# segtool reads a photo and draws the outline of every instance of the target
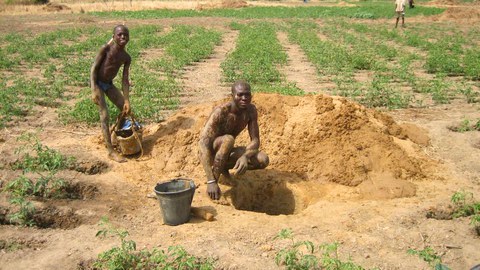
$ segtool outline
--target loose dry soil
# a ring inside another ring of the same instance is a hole
[[[422,249],[428,245],[443,255],[443,262],[453,269],[468,269],[480,262],[480,240],[466,218],[439,220],[425,217],[429,209],[448,204],[452,194],[460,189],[471,191],[480,199],[480,150],[474,146],[480,140],[478,132],[455,133],[447,128],[465,119],[479,119],[480,115],[477,104],[457,103],[429,108],[381,112],[365,108],[348,100],[323,94],[332,83],[319,81],[299,48],[289,43],[283,32],[278,35],[289,56],[289,64],[282,69],[288,78],[309,93],[302,98],[269,94],[255,94],[253,102],[258,106],[262,149],[270,155],[271,164],[266,170],[249,172],[232,180],[220,179],[224,196],[219,203],[212,202],[206,195],[205,179],[197,155],[198,134],[213,107],[227,100],[229,88],[221,81],[220,64],[234,47],[238,33],[220,25],[227,19],[180,19],[148,20],[166,27],[174,23],[200,24],[223,29],[223,42],[209,59],[188,68],[180,79],[185,89],[180,110],[170,114],[164,122],[146,125],[144,136],[144,158],[119,164],[107,160],[99,128],[80,128],[58,125],[57,114],[52,109],[44,108],[35,116],[1,131],[0,150],[2,163],[12,162],[15,158],[16,139],[23,131],[44,128],[39,137],[44,144],[76,157],[80,164],[79,170],[62,172],[63,177],[75,180],[76,186],[71,192],[80,200],[35,201],[37,208],[42,210],[37,220],[44,228],[25,228],[9,225],[0,225],[0,241],[19,243],[22,248],[14,251],[0,250],[0,269],[74,269],[120,242],[112,237],[102,240],[95,237],[101,216],[108,216],[113,224],[129,231],[138,248],[166,248],[171,245],[182,245],[195,256],[216,258],[218,269],[277,269],[274,256],[286,242],[272,240],[281,229],[292,228],[298,240],[310,240],[316,243],[341,242],[339,253],[344,259],[350,256],[353,261],[367,268],[394,269],[429,269],[428,264],[407,253],[408,248]],[[178,226],[163,225],[158,201],[150,197],[155,184],[177,177],[192,178],[198,187],[192,205],[213,212],[216,218],[211,223],[193,216],[189,223]],[[43,29],[94,24],[108,26],[117,23],[88,17],[78,13],[79,7],[86,11],[94,8],[94,3],[64,3],[70,7],[53,14],[37,7],[4,8],[0,25],[2,29]],[[478,21],[478,9],[447,5],[447,12],[433,19]],[[174,8],[206,8],[223,4],[204,2],[144,2],[140,3]],[[12,179],[19,173],[2,169],[2,180]],[[124,2],[116,1],[119,8],[141,9]],[[451,15],[456,11],[475,14],[467,18]],[[249,135],[241,134],[238,143],[245,143]],[[293,2],[274,2],[278,5],[300,5]],[[248,5],[266,5],[262,2],[244,2]],[[126,21],[134,25],[142,21]],[[4,195],[0,203],[6,205]]]

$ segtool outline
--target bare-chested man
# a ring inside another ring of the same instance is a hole
[[[232,94],[232,101],[219,106],[214,109],[200,135],[200,160],[204,169],[207,179],[207,192],[210,198],[216,200],[220,199],[221,192],[217,182],[221,174],[230,177],[228,170],[233,168],[237,172],[234,174],[243,174],[247,170],[262,169],[268,166],[269,159],[266,153],[259,151],[260,141],[256,107],[251,103],[252,97],[250,85],[243,81],[236,81],[231,88]],[[235,139],[247,126],[251,141],[246,147],[234,147],[235,143]]]
[[[125,51],[125,47],[129,40],[129,31],[127,27],[122,25],[117,25],[113,31],[113,36],[110,42],[109,42],[101,48],[91,68],[91,86],[93,93],[93,101],[98,105],[99,109],[102,133],[109,153],[108,154],[109,158],[118,162],[124,162],[127,160],[114,150],[111,142],[111,138],[109,132],[109,118],[105,96],[107,96],[118,108],[125,115],[130,113],[129,88],[129,70],[131,62],[131,56]],[[114,86],[113,81],[122,65],[123,65],[122,90],[123,94]]]

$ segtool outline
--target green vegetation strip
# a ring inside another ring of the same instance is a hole
[[[183,67],[207,57],[213,52],[214,47],[220,43],[222,37],[219,32],[196,26],[175,25],[169,33],[160,36],[157,27],[149,25],[131,29],[131,42],[126,46],[134,61],[130,73],[133,84],[131,96],[132,107],[136,116],[144,122],[149,121],[159,121],[162,117],[161,110],[174,109],[179,105],[178,95],[181,89],[176,80]],[[75,104],[73,110],[68,110],[62,114],[68,122],[80,121],[90,123],[95,123],[99,121],[98,111],[95,105],[91,102],[90,97],[91,90],[88,88],[83,91],[80,101]],[[157,58],[140,57],[140,53],[148,49],[158,49],[164,53]],[[119,113],[118,109],[108,101],[109,114],[112,122]],[[120,87],[119,77],[113,82]],[[88,77],[89,73],[84,75]]]
[[[59,111],[62,122],[82,122],[93,124],[99,122],[98,110],[91,100],[91,92],[89,84],[90,68],[98,51],[111,38],[111,29],[103,29],[96,27],[57,30],[34,35],[30,33],[10,33],[2,37],[0,47],[0,72],[7,75],[0,78],[0,85],[4,89],[0,93],[0,100],[5,106],[0,107],[0,128],[12,121],[33,113],[38,105],[50,107],[59,107],[66,100],[73,98],[77,100],[72,108],[63,105]],[[161,120],[161,110],[174,109],[178,106],[179,86],[175,79],[185,66],[206,57],[213,52],[214,46],[220,44],[221,36],[219,32],[196,26],[175,26],[170,33],[163,35],[157,25],[145,25],[131,28],[131,39],[126,48],[133,60],[131,68],[131,80],[134,84],[131,88],[131,97],[132,107],[136,116],[144,122]],[[157,49],[165,51],[160,60],[140,56],[147,49]],[[24,69],[38,68],[42,72],[34,77],[24,76]],[[118,110],[108,101],[111,122],[118,114]],[[121,74],[113,82],[119,87]],[[72,88],[77,89],[72,93]]]
[[[391,1],[373,1],[371,2],[356,2],[356,6],[346,7],[322,6],[288,7],[248,7],[236,9],[212,9],[199,11],[193,10],[172,10],[164,9],[136,11],[93,12],[88,14],[95,15],[101,17],[110,17],[144,19],[173,18],[182,17],[221,17],[247,19],[284,18],[314,18],[343,17],[373,19],[382,18],[392,18],[394,5]],[[445,9],[430,7],[417,6],[415,9],[409,10],[409,16],[425,15],[424,16],[434,15],[442,13]]]
[[[459,93],[465,96],[468,103],[477,102],[478,93],[472,90],[473,80],[477,80],[480,76],[480,65],[478,65],[479,50],[473,45],[479,41],[475,35],[464,35],[462,31],[450,25],[436,24],[413,24],[404,31],[398,31],[387,26],[371,24],[367,25],[360,23],[339,23],[343,30],[352,29],[362,35],[370,36],[372,40],[383,42],[390,39],[397,49],[397,62],[394,69],[396,74],[394,80],[408,84],[415,93],[429,94],[434,102],[438,104],[448,103]],[[433,80],[416,76],[413,71],[414,67],[412,66],[414,61],[421,61],[427,73],[436,74]],[[447,75],[464,76],[461,81],[449,81]],[[378,54],[382,55],[382,50],[377,50]],[[411,47],[410,51],[406,46]]]
[[[231,24],[233,28],[240,31],[235,50],[229,54],[227,58],[221,65],[226,81],[233,82],[240,79],[245,80],[251,84],[254,91],[261,92],[272,92],[290,95],[300,95],[304,92],[294,85],[288,83],[276,67],[281,65],[285,65],[287,61],[287,55],[284,51],[276,36],[276,29],[274,24],[265,22],[260,23],[241,24],[235,23]]]

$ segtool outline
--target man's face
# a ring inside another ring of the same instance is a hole
[[[117,27],[115,30],[113,37],[113,38],[117,44],[121,46],[125,46],[128,43],[129,39],[129,30],[123,27]]]
[[[251,91],[245,87],[242,87],[240,86],[236,88],[233,94],[233,98],[234,102],[238,108],[243,109],[245,109],[251,102],[252,98]]]

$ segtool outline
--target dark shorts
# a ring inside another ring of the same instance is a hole
[[[97,84],[101,90],[102,89],[105,92],[109,89],[113,87],[113,83],[111,82],[106,83],[99,80],[97,80]]]

